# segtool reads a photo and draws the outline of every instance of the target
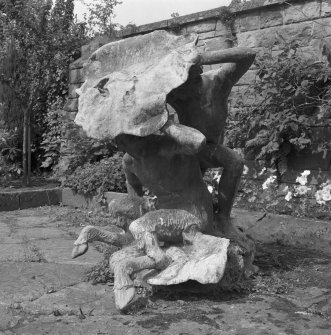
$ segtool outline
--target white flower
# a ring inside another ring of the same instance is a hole
[[[244,175],[246,175],[248,173],[249,169],[246,165],[244,165],[243,174]]]
[[[292,198],[292,192],[290,191],[286,194],[285,199],[286,201],[290,201]]]
[[[310,171],[308,170],[306,170],[300,174],[302,175],[296,178],[296,182],[301,183],[299,184],[303,186],[307,184],[307,176],[310,175]]]
[[[210,193],[213,193],[214,189],[211,185],[208,185],[207,188]]]
[[[305,194],[310,190],[312,189],[304,185],[299,185],[301,186],[296,186],[294,187],[295,191],[295,194],[298,195],[303,195]]]
[[[321,185],[322,189],[317,191],[315,194],[315,198],[318,204],[325,204],[326,202],[331,200],[331,181],[326,182],[328,183],[324,183]]]
[[[214,180],[218,183],[219,183],[221,176],[221,174],[217,171],[214,176],[213,179]]]
[[[264,190],[268,188],[270,184],[274,182],[276,180],[276,176],[272,176],[268,177],[266,181],[262,184],[262,189],[264,189]]]
[[[261,176],[266,170],[265,166],[258,174],[258,176]]]

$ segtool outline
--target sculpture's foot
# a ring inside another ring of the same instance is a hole
[[[116,266],[114,270],[114,286],[115,304],[118,309],[123,310],[127,308],[134,299],[136,294],[133,282],[130,277],[127,270],[128,270],[125,264],[121,264],[121,263]]]
[[[146,303],[146,296],[137,294],[137,291],[131,278],[133,274],[146,269],[153,269],[157,266],[155,260],[147,256],[140,256],[140,257],[124,259],[120,257],[118,259],[118,263],[113,265],[114,273],[114,287],[115,301],[116,307],[122,311],[126,311]],[[129,249],[127,250],[135,252],[140,251],[135,248]],[[117,260],[114,257],[113,260]]]
[[[233,256],[232,254],[232,259],[234,259],[234,254],[243,259],[244,275],[247,278],[253,274],[257,272],[258,269],[253,263],[256,249],[254,240],[246,234],[234,226],[230,218],[219,215],[215,216],[216,229],[215,236],[223,236],[227,238],[231,241]]]

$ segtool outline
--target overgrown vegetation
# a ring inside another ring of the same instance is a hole
[[[21,153],[17,156],[15,162],[21,168],[22,154],[31,149],[32,158],[23,157],[26,164],[28,159],[34,163],[32,167],[35,171],[40,169],[42,162],[49,166],[51,156],[46,143],[41,145],[45,133],[51,130],[54,122],[49,122],[54,109],[54,104],[58,108],[62,106],[67,95],[68,69],[70,63],[80,56],[80,47],[86,40],[83,27],[74,21],[74,0],[56,0],[53,4],[52,0],[1,0],[0,5],[0,89],[2,128],[5,133],[15,128],[18,136],[16,150]],[[9,162],[7,154],[2,151],[2,159]]]
[[[255,62],[257,69],[257,80],[241,95],[242,106],[231,115],[227,135],[230,145],[234,147],[245,148],[246,153],[252,158],[266,160],[266,165],[276,168],[279,179],[287,169],[287,156],[294,151],[298,152],[308,148],[317,152],[326,152],[331,146],[329,140],[320,141],[318,145],[312,146],[313,142],[312,126],[329,124],[331,117],[331,68],[325,63],[304,55],[296,41],[289,43],[285,43],[278,55],[274,55],[271,51],[265,52],[258,56]]]
[[[79,193],[89,195],[98,195],[102,197],[103,193],[109,191],[122,192],[126,192],[125,177],[122,167],[122,153],[116,153],[111,157],[102,159],[98,162],[84,164],[83,166],[79,166],[71,175],[68,175],[63,184]]]
[[[89,4],[84,22],[78,23],[74,16],[74,0],[0,0],[0,135],[0,157],[1,165],[0,178],[13,178],[20,177],[23,172],[29,175],[32,161],[32,171],[35,173],[50,172],[58,162],[61,147],[67,121],[63,119],[64,113],[63,109],[68,93],[68,84],[69,64],[80,57],[80,47],[95,36],[105,34],[111,35],[115,26],[112,22],[113,14],[113,8],[120,2],[116,0],[104,0],[94,1]],[[100,149],[93,143],[84,150],[94,153]]]

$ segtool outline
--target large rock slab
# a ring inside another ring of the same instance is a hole
[[[159,130],[166,122],[169,114],[165,108],[166,97],[169,92],[182,84],[187,80],[190,67],[199,62],[199,56],[195,44],[196,35],[176,36],[165,31],[156,31],[149,34],[126,39],[106,44],[93,53],[84,67],[86,79],[81,88],[77,90],[79,97],[78,113],[75,119],[75,123],[82,126],[88,136],[101,139],[106,138],[113,138],[122,133],[140,136],[147,136]]]
[[[148,282],[152,285],[171,285],[183,283],[190,280],[194,280],[202,284],[213,284],[217,283],[222,279],[225,269],[227,261],[227,250],[230,242],[228,239],[216,237],[208,235],[198,234],[192,245],[185,245],[181,248],[175,247],[170,247],[165,253],[172,259],[172,263],[163,271],[154,277],[149,279]]]

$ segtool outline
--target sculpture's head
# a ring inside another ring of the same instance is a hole
[[[88,136],[100,139],[113,139],[120,134],[124,134],[145,137],[156,133],[165,125],[169,118],[169,114],[166,108],[167,95],[173,90],[179,87],[188,81],[198,80],[201,71],[200,66],[200,55],[196,47],[197,35],[176,36],[165,31],[156,31],[149,34],[137,36],[107,44],[96,51],[90,58],[84,67],[86,78],[85,82],[77,92],[79,96],[79,102],[78,111],[75,122],[83,127]]]

